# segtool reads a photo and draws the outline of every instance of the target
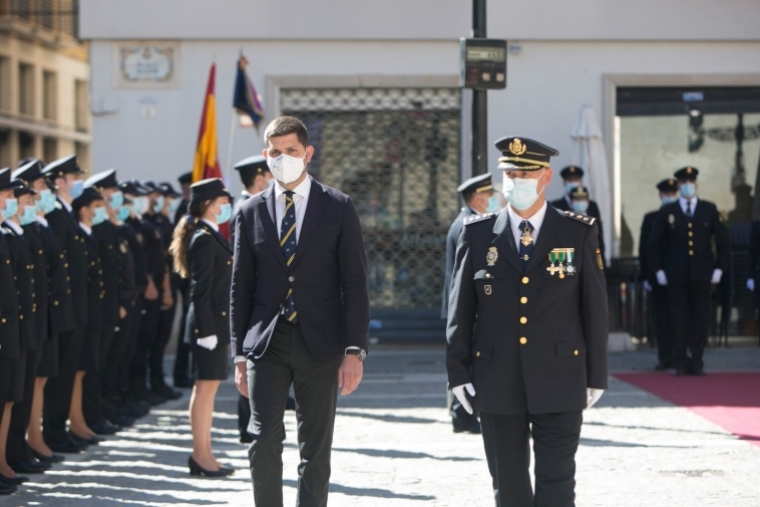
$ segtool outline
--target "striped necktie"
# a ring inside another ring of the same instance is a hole
[[[533,228],[531,224],[527,220],[523,220],[518,227],[522,231],[519,243],[519,254],[524,272],[526,270],[534,247],[534,241],[532,236]]]
[[[294,193],[291,191],[284,191],[286,203],[281,225],[280,244],[285,258],[289,273],[292,273],[292,267],[295,257],[297,244],[296,237],[296,217],[293,197]],[[289,322],[294,323],[298,322],[294,296],[292,286],[288,291],[283,305],[282,314]]]

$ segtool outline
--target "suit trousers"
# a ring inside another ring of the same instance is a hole
[[[675,328],[674,366],[680,369],[703,368],[703,354],[709,333],[711,281],[693,281],[684,283],[669,283],[668,288]]]
[[[492,478],[496,507],[575,507],[575,455],[579,444],[582,421],[582,410],[551,414],[499,415],[480,413],[482,435],[490,474]],[[529,470],[530,462],[529,441],[532,434],[535,459],[535,495],[532,489]]]
[[[150,352],[157,338],[159,321],[161,312],[160,307],[161,303],[160,298],[155,301],[149,301],[141,296],[142,303],[141,316],[142,314],[135,353],[132,360],[131,369],[131,386],[133,390],[139,391],[146,390],[147,369]]]
[[[249,449],[249,455],[255,505],[259,507],[282,507],[282,455],[285,436],[283,421],[290,385],[294,386],[298,427],[298,437],[301,461],[298,468],[298,507],[323,507],[327,505],[329,482],[331,471],[330,462],[337,400],[338,372],[343,356],[321,362],[313,357],[304,342],[300,325],[279,321],[266,351],[260,359],[247,361],[249,397],[252,415],[248,430],[254,439]]]
[[[26,442],[26,433],[30,420],[33,400],[36,375],[42,353],[41,346],[37,349],[26,351],[26,366],[24,380],[24,393],[22,401],[14,403],[12,410],[6,450],[6,459],[9,464],[14,464],[33,458]]]
[[[138,296],[132,308],[128,310],[128,314],[129,323],[126,330],[127,336],[126,346],[123,359],[119,367],[116,382],[116,389],[119,394],[124,395],[128,393],[131,389],[131,371],[133,359],[135,355],[141,326],[142,316],[143,300],[142,296]]]
[[[97,369],[87,372],[83,380],[82,392],[83,398],[82,403],[83,413],[88,426],[92,426],[104,422],[105,418],[103,410],[102,393],[103,395],[103,384],[108,365],[108,360],[110,355],[110,351],[115,335],[115,323],[103,323],[103,329],[100,333],[100,345]]]
[[[660,285],[654,285],[650,294],[653,302],[652,308],[654,313],[656,339],[658,351],[658,362],[662,364],[669,365],[673,364],[675,333],[673,322],[673,314],[670,300],[668,296],[668,288]]]
[[[135,312],[135,306],[129,304],[124,306],[126,313],[125,318],[119,320],[118,330],[115,333],[106,363],[106,365],[102,380],[103,384],[102,393],[104,399],[108,399],[119,393],[117,388],[119,373],[124,362],[129,345]]]
[[[150,350],[149,364],[150,372],[150,383],[152,388],[157,388],[165,383],[163,367],[164,356],[166,347],[170,339],[175,313],[178,306],[175,304],[169,308],[160,310],[157,328],[157,334]],[[180,341],[184,341],[184,335],[181,335]],[[177,297],[176,291],[173,297]]]
[[[84,341],[85,325],[80,323],[74,331],[59,334],[59,372],[57,377],[51,378],[46,382],[43,415],[43,435],[46,442],[51,443],[58,443],[67,439],[66,428],[72,396],[75,375],[77,371]]]

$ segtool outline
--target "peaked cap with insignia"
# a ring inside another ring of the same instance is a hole
[[[136,196],[144,196],[148,194],[141,186],[137,185],[134,181],[130,180],[126,180],[119,183],[118,188],[125,194],[130,194]]]
[[[463,193],[478,193],[491,192],[493,191],[492,176],[489,172],[485,174],[476,176],[468,179],[461,184],[457,189],[458,192]]]
[[[15,179],[21,180],[28,185],[37,179],[44,178],[43,171],[42,173],[43,165],[39,159],[31,159],[31,160],[12,173],[12,178]]]
[[[255,155],[257,156],[252,156],[240,161],[235,164],[234,169],[238,171],[242,174],[249,173],[258,174],[262,174],[270,171],[265,157],[261,155]]]
[[[116,176],[116,169],[111,169],[93,175],[86,180],[84,184],[85,188],[95,188],[96,190],[100,190],[108,188],[118,188],[118,182]]]
[[[660,181],[656,187],[660,192],[670,193],[668,192],[678,192],[678,187],[677,182],[674,178],[671,178]]]
[[[191,206],[199,202],[218,198],[223,196],[232,197],[227,190],[222,180],[218,178],[210,178],[194,183],[191,187]]]
[[[175,198],[182,197],[182,194],[176,191],[172,185],[168,182],[159,183],[159,187],[163,190],[163,194],[167,197]]]
[[[11,178],[11,172],[12,172],[10,168],[0,169],[0,190],[4,190],[11,189],[13,185]]]
[[[582,178],[586,172],[582,168],[578,166],[571,165],[567,166],[560,171],[560,174],[563,179],[566,179],[576,177]]]
[[[84,172],[79,168],[76,155],[70,155],[50,163],[42,170],[45,177],[51,180],[63,177],[67,174],[84,174]]]
[[[531,139],[519,137],[506,137],[499,140],[495,143],[496,148],[502,152],[502,157],[499,158],[499,168],[506,170],[536,171],[550,166],[550,158],[560,155],[558,151],[537,141]]]
[[[178,178],[178,182],[181,184],[188,184],[192,183],[192,172],[188,172],[181,174]]]
[[[688,166],[677,170],[674,174],[675,178],[680,181],[696,181],[699,172],[698,169],[690,166]]]
[[[103,196],[95,188],[91,187],[89,188],[85,188],[82,194],[78,197],[72,201],[72,208],[77,212],[83,207],[91,205],[95,201],[100,200],[104,200]]]
[[[25,184],[22,180],[16,179],[11,182],[11,183],[14,194],[14,197],[18,198],[24,195],[36,195],[37,192],[33,189]]]

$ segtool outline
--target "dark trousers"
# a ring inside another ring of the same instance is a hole
[[[582,411],[534,415],[508,415],[480,414],[481,427],[489,470],[492,478],[496,507],[575,507],[575,455],[579,444],[582,419]],[[535,496],[532,489],[529,470],[530,462],[529,440],[532,434],[535,459]]]
[[[166,347],[170,339],[176,309],[178,305],[174,304],[169,308],[160,310],[157,327],[156,338],[153,343],[150,350],[149,364],[150,372],[150,383],[153,388],[159,387],[165,384],[163,366],[163,361]],[[184,335],[180,340],[184,342]]]
[[[296,412],[301,463],[298,468],[298,507],[326,507],[331,470],[330,461],[337,399],[338,371],[343,358],[339,357],[325,361],[316,360],[306,348],[299,325],[278,322],[266,353],[257,361],[248,360],[248,384],[252,416],[248,431],[253,437],[249,455],[255,505],[262,507],[282,507],[282,458],[284,435],[283,421],[290,385],[293,384],[297,406]]]
[[[677,283],[669,283],[668,288],[675,328],[674,366],[680,369],[703,368],[703,353],[706,345],[709,332],[710,312],[710,301],[711,285],[710,281],[701,281],[697,282]]]
[[[103,410],[102,396],[103,392],[103,384],[108,365],[111,348],[115,335],[116,323],[103,323],[103,329],[99,334],[100,340],[99,355],[96,369],[86,373],[83,380],[82,391],[82,407],[86,423],[91,426],[104,422],[105,418]]]
[[[478,414],[475,410],[473,414],[468,413],[456,397],[451,391],[447,391],[447,404],[451,416],[454,429],[467,429],[477,424],[478,422]]]
[[[38,368],[42,350],[26,350],[26,365],[24,378],[23,401],[14,403],[12,408],[10,424],[6,447],[6,459],[9,464],[14,464],[33,458],[26,442],[26,433],[30,421],[37,368]]]
[[[191,375],[190,368],[190,358],[191,348],[190,344],[185,342],[185,335],[187,315],[190,306],[185,304],[184,300],[182,310],[183,314],[181,320],[180,331],[173,370],[173,377],[175,380],[182,380],[189,379]]]
[[[115,333],[106,364],[105,370],[103,374],[103,388],[102,393],[104,398],[107,399],[119,394],[118,383],[119,374],[124,363],[131,336],[133,323],[135,315],[135,308],[133,304],[125,306],[126,314],[125,318],[119,320],[119,324],[118,329]]]
[[[131,366],[131,387],[135,390],[146,390],[146,385],[148,360],[151,349],[157,337],[160,314],[160,299],[155,301],[149,301],[142,297],[141,322],[136,347]]]
[[[127,394],[131,387],[131,373],[132,363],[136,352],[138,339],[141,326],[143,301],[142,295],[138,297],[129,313],[130,323],[127,329],[127,342],[123,360],[119,367],[116,382],[116,388],[119,393],[123,395]]]
[[[64,441],[67,437],[66,432],[66,423],[69,414],[75,375],[78,369],[85,330],[85,325],[79,324],[75,330],[59,335],[59,372],[57,377],[51,378],[46,382],[43,415],[43,437],[47,443],[55,443]]]
[[[673,365],[675,330],[673,323],[673,314],[667,288],[659,285],[654,285],[650,294],[652,299],[652,303],[651,307],[654,314],[656,338],[658,351],[658,363],[666,365]]]
[[[246,436],[251,418],[251,409],[249,399],[239,394],[238,405],[238,427],[241,438]]]

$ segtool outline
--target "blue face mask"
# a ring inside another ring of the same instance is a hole
[[[109,205],[112,210],[116,210],[120,209],[124,201],[124,197],[123,193],[119,191],[111,195],[109,202]]]
[[[72,183],[71,188],[69,191],[69,195],[72,199],[76,199],[82,195],[84,188],[84,182],[81,180],[77,180]]]
[[[32,223],[36,220],[37,210],[37,206],[28,206],[24,206],[23,213],[19,217],[20,224],[23,226]]]
[[[117,219],[121,222],[123,222],[129,217],[130,213],[130,207],[128,206],[123,206],[118,209]]]
[[[169,203],[169,212],[170,218],[172,218],[173,219],[182,202],[179,198],[173,198]]]
[[[215,219],[218,224],[222,224],[227,222],[230,220],[231,216],[232,209],[231,204],[228,203],[220,205],[220,213],[215,215]]]
[[[3,220],[8,220],[17,213],[18,209],[18,203],[17,199],[13,198],[7,198],[5,202],[5,208],[1,211]]]
[[[675,202],[678,201],[678,197],[674,195],[672,196],[668,195],[664,195],[662,196],[661,197],[661,201],[663,205],[667,205]]]
[[[501,206],[501,202],[500,199],[498,195],[494,195],[489,198],[486,212],[489,213],[493,213],[498,212]]]
[[[43,214],[47,214],[55,209],[56,200],[50,189],[46,189],[39,192],[40,199],[37,202],[37,207]]]
[[[102,206],[94,209],[95,214],[92,220],[92,225],[95,226],[101,224],[107,220],[107,212],[105,207]]]
[[[695,196],[696,192],[696,184],[692,182],[681,183],[680,192],[683,197],[689,199]]]
[[[165,198],[162,195],[157,198],[155,203],[153,207],[153,212],[157,214],[161,213],[164,207],[165,202]]]
[[[138,196],[140,197],[135,197],[132,206],[133,211],[138,215],[142,215],[147,212],[149,204],[147,196]]]
[[[566,183],[565,184],[565,190],[568,195],[575,189],[581,186],[579,182],[568,182]]]
[[[274,186],[275,184],[275,180],[276,179],[272,178],[268,181],[268,188],[270,188]]]
[[[588,201],[574,201],[572,202],[573,212],[581,214],[585,214],[587,210],[589,205]]]
[[[505,176],[503,183],[503,187],[502,191],[504,196],[513,208],[520,210],[525,210],[531,207],[539,198],[539,194],[537,189],[538,179],[510,178]]]

